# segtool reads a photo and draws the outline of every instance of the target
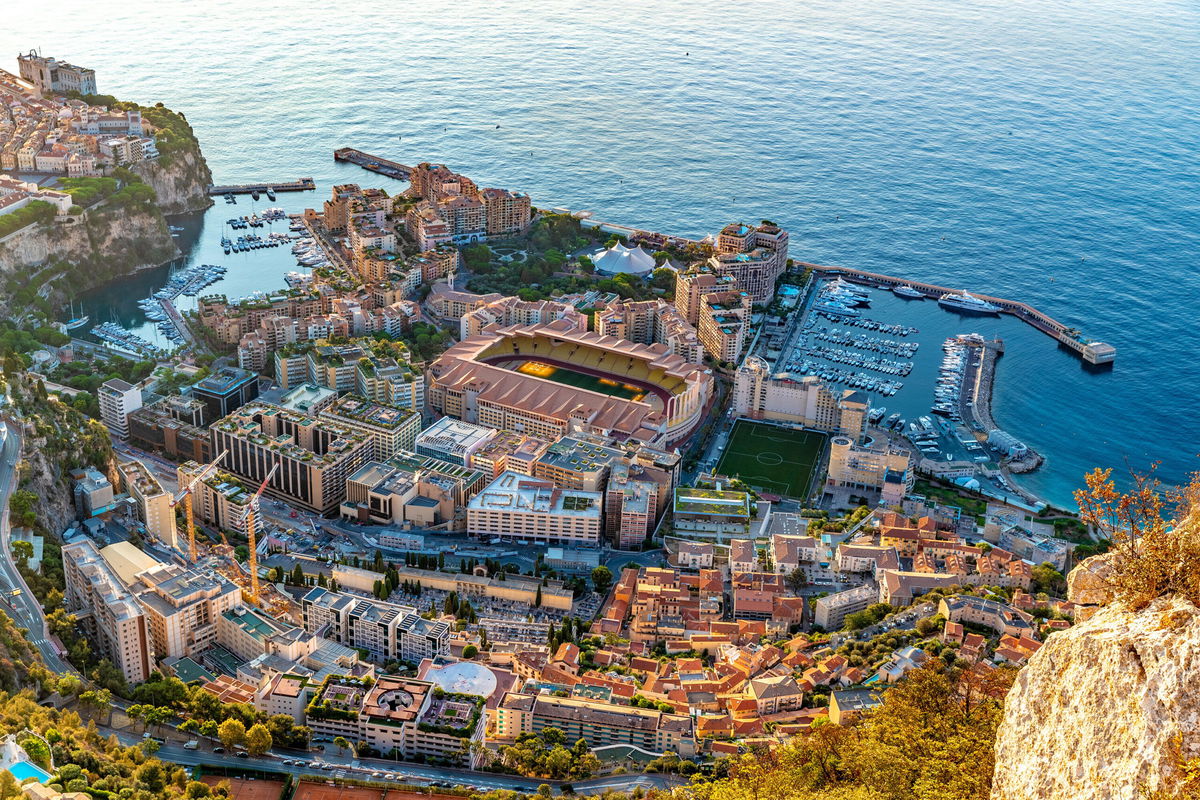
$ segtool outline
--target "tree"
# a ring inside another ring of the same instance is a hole
[[[246,732],[245,741],[248,752],[253,756],[260,756],[267,752],[271,747],[273,743],[273,739],[272,735],[266,726],[261,723],[256,723]]]
[[[239,720],[234,718],[230,718],[220,723],[217,730],[217,736],[226,748],[232,748],[245,743],[247,731],[244,724]]]
[[[467,644],[462,651],[462,658],[465,660],[470,660],[475,658],[478,653],[478,648],[472,644]]]
[[[789,588],[795,593],[799,593],[802,588],[807,584],[807,578],[802,568],[797,565],[786,577],[785,581]]]
[[[536,592],[534,604],[535,607],[541,607],[543,599],[542,593],[542,589],[541,585],[539,585]]]
[[[1049,563],[1043,563],[1032,568],[1031,574],[1032,580],[1032,588],[1034,593],[1044,593],[1048,595],[1060,597],[1066,593],[1066,582],[1064,576]]]
[[[339,757],[346,750],[350,748],[350,742],[344,737],[338,736],[333,739],[334,746],[338,748]]]
[[[305,583],[304,573],[301,565],[298,562],[294,567],[291,574],[291,584],[299,586],[303,586]]]
[[[15,540],[11,542],[11,548],[15,561],[19,567],[25,567],[28,561],[33,558],[34,554],[33,546],[31,542],[22,540]]]
[[[608,590],[612,586],[613,575],[610,569],[604,565],[599,565],[591,571],[591,580],[596,591],[601,594],[606,594]]]

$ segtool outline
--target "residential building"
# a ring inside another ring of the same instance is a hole
[[[202,426],[207,407],[197,400],[181,396],[171,396],[136,410],[128,415],[130,442],[139,448],[162,453],[172,459],[186,460],[190,459],[202,463],[209,463],[213,457],[210,432]]]
[[[785,675],[769,676],[751,679],[747,684],[747,695],[754,701],[757,713],[761,716],[797,710],[803,706],[803,690],[790,674]]]
[[[729,224],[717,236],[716,253],[709,261],[710,267],[719,274],[734,277],[739,290],[747,292],[755,304],[767,304],[773,299],[777,280],[787,268],[788,233],[772,223],[765,221],[757,226],[749,226],[741,223]]]
[[[340,505],[342,517],[366,523],[393,525],[413,525],[423,529],[432,529],[454,522],[458,505],[454,488],[443,477],[432,471],[421,469],[411,471],[398,469],[388,464],[372,461],[365,464],[346,480],[346,500]]]
[[[125,489],[136,503],[140,520],[145,524],[147,533],[156,540],[172,549],[178,549],[178,530],[176,524],[176,517],[171,495],[165,491],[159,482],[141,461],[133,460],[119,463],[117,469],[121,475]]]
[[[697,327],[699,338],[707,354],[716,362],[735,365],[740,361],[750,327],[751,299],[749,293],[742,291],[724,291],[706,294],[701,300]]]
[[[703,349],[700,338],[693,324],[687,320],[677,307],[658,299],[643,301],[626,300],[612,304],[596,312],[595,330],[602,335],[615,337],[646,345],[661,344],[666,346],[671,353],[691,362],[700,363],[703,357]]]
[[[241,589],[216,571],[216,562],[203,562],[184,568],[174,564],[156,564],[135,574],[131,587],[145,613],[155,660],[188,656],[192,659],[216,642],[216,622],[222,613],[241,603]]]
[[[77,518],[86,519],[111,510],[114,506],[114,493],[112,484],[105,475],[92,466],[72,472],[74,502]]]
[[[419,415],[425,408],[425,381],[422,372],[409,361],[387,356],[372,355],[358,360],[354,391],[367,399],[412,411]]]
[[[851,390],[835,393],[819,376],[799,376],[788,373],[772,373],[766,361],[758,356],[748,356],[735,372],[732,406],[735,416],[793,424],[809,429],[847,436],[856,442],[861,441],[866,429],[868,410],[868,399],[864,393]]]
[[[1001,602],[972,595],[956,595],[943,598],[939,601],[938,611],[946,620],[957,623],[972,623],[992,629],[999,635],[1034,638],[1037,629],[1034,618],[1026,612]]]
[[[591,748],[622,744],[632,745],[653,753],[673,752],[688,758],[696,752],[691,718],[687,715],[671,714],[657,710],[610,704],[581,698],[559,697],[548,694],[532,695],[508,692],[497,709],[497,732],[499,738],[515,738],[525,732],[539,732],[548,726],[562,730],[569,742],[583,738]]]
[[[87,631],[89,643],[93,651],[108,658],[130,684],[141,683],[148,678],[152,670],[150,638],[145,616],[139,603],[100,554],[91,539],[82,538],[62,547],[65,586],[63,604],[68,611],[77,613],[80,625]]]
[[[535,463],[544,454],[551,443],[546,440],[511,431],[500,431],[489,441],[471,454],[469,466],[486,474],[489,482],[508,470],[533,476]]]
[[[657,520],[658,497],[659,485],[655,481],[639,479],[640,470],[625,463],[620,462],[613,466],[604,491],[605,505],[606,537],[613,548],[627,550],[639,548],[654,532]]]
[[[322,514],[333,513],[345,496],[345,479],[373,456],[373,446],[369,437],[360,431],[255,400],[214,424],[211,429],[213,448],[216,452],[229,451],[222,463],[223,468],[254,485],[265,481],[275,463],[281,466],[266,484],[265,492],[270,496]]]
[[[675,289],[675,306],[685,321],[694,326],[699,325],[701,301],[707,294],[738,290],[736,278],[730,275],[720,275],[706,262],[698,262],[677,273]]]
[[[385,460],[402,450],[412,450],[421,424],[420,414],[410,409],[371,401],[354,395],[345,395],[320,412],[319,418],[362,433],[373,443],[373,457],[377,460]]]
[[[140,389],[118,378],[113,378],[101,385],[98,391],[98,402],[102,420],[112,436],[124,441],[129,439],[130,433],[128,417],[131,413],[142,407],[142,397]]]
[[[597,545],[600,540],[603,496],[598,492],[560,489],[550,482],[532,478],[513,472],[505,472],[471,500],[467,507],[467,532],[481,537],[497,536],[502,538],[549,544],[558,543],[573,545]]]
[[[372,598],[364,598],[317,587],[310,590],[301,600],[305,630],[367,653],[367,658],[378,663],[397,660],[417,665],[425,658],[434,658],[449,654],[450,627],[444,622],[424,619],[411,607],[399,605]]]
[[[873,586],[866,584],[860,586],[827,595],[814,601],[814,624],[827,631],[833,631],[841,629],[845,619],[848,615],[862,611],[878,601],[879,591]]]
[[[525,301],[513,295],[496,299],[466,313],[460,319],[460,339],[465,339],[479,334],[491,327],[506,327],[514,325],[533,325],[565,320],[575,330],[588,330],[588,317],[571,304],[552,300]]]
[[[195,519],[220,531],[230,531],[242,536],[249,536],[248,520],[254,486],[249,490],[244,482],[229,473],[218,470],[211,473],[193,486],[191,502]],[[189,460],[177,467],[179,486],[189,486],[205,469],[199,463]]]
[[[839,725],[847,725],[859,718],[864,713],[874,709],[883,703],[879,692],[868,689],[852,689],[833,692],[830,697],[829,713],[830,721]]]

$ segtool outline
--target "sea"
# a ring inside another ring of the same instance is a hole
[[[100,91],[185,112],[219,183],[315,178],[317,192],[279,195],[277,204],[292,212],[318,204],[343,181],[398,191],[405,185],[332,160],[334,148],[352,146],[406,163],[441,161],[485,184],[528,191],[538,206],[589,210],[599,219],[675,234],[703,236],[732,221],[773,220],[791,231],[791,255],[801,261],[851,266],[1024,301],[1118,350],[1112,370],[1092,372],[1048,337],[1014,320],[963,319],[925,303],[887,305],[899,321],[930,331],[922,349],[936,354],[949,333],[975,331],[1005,338],[992,405],[997,423],[1047,456],[1045,466],[1020,482],[1055,505],[1069,506],[1087,470],[1109,466],[1122,475],[1152,467],[1166,483],[1183,482],[1196,467],[1199,447],[1196,307],[1200,297],[1200,169],[1195,146],[1200,137],[1200,5],[1190,0],[872,0],[609,2],[465,0],[452,4],[259,1],[59,0],[3,8],[0,48],[14,71],[16,53],[32,49],[96,69]],[[210,290],[236,296],[278,287],[294,264],[287,247],[225,257],[218,246],[224,221],[253,209],[247,197],[176,222],[187,263],[224,263],[228,276]],[[135,303],[164,283],[167,267],[101,289],[87,303],[92,318],[155,334]],[[903,400],[916,411],[925,398]]]

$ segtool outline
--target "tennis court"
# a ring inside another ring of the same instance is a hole
[[[284,787],[284,782],[280,780],[274,780],[252,779],[236,777],[226,777],[210,774],[201,776],[201,781],[213,787],[224,781],[228,781],[230,788],[230,800],[279,800]]]
[[[811,487],[813,476],[826,445],[826,435],[817,432],[797,430],[743,420],[738,420],[735,425],[717,468],[719,474],[739,478],[754,488],[794,498],[806,498]]]

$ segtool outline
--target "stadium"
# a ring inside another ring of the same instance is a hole
[[[536,325],[491,328],[448,349],[429,367],[428,402],[432,410],[464,421],[555,439],[575,429],[660,446],[670,446],[688,437],[699,425],[713,393],[713,377],[707,369],[671,354],[664,345],[646,345],[576,329],[560,321]]]

